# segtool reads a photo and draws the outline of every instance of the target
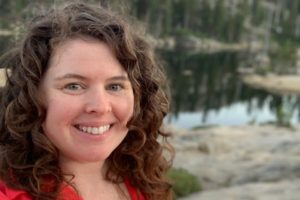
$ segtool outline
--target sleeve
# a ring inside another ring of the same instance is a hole
[[[3,200],[10,200],[1,190],[0,193],[0,199]]]
[[[29,194],[24,191],[20,190],[16,190],[8,187],[2,182],[0,180],[0,200],[32,200],[32,199]]]
[[[131,198],[131,200],[146,200],[146,199],[143,194],[144,193],[142,193],[138,191],[137,190],[137,189],[132,186],[130,182],[126,177],[124,180],[124,182],[127,188],[129,194]]]

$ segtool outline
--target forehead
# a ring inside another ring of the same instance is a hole
[[[84,47],[88,46],[90,48],[94,48],[100,45],[103,46],[104,46],[109,49],[110,52],[114,55],[115,55],[115,51],[106,43],[103,41],[99,39],[88,36],[84,36],[80,35],[71,37],[66,38],[62,38],[54,39],[51,41],[51,47],[52,47],[51,51],[52,51],[50,59],[51,58],[55,55],[65,53],[66,50],[76,47],[80,46]]]
[[[105,54],[107,57],[116,59],[116,57],[114,51],[107,44],[100,40],[90,37],[76,37],[72,38],[68,38],[64,40],[54,43],[49,61],[49,65],[53,64],[54,60],[56,62],[61,60],[63,58],[65,59],[70,57],[74,59],[76,58],[85,59],[94,57],[96,58]]]
[[[106,69],[106,72],[127,74],[125,70],[119,61],[116,57],[112,49],[105,43],[99,40],[88,38],[72,38],[59,43],[60,44],[56,45],[53,51],[48,64],[48,71],[62,72],[67,71],[77,71],[81,73],[89,72],[100,73],[100,71],[96,71]]]

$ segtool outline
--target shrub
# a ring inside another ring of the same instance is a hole
[[[181,169],[171,168],[168,173],[168,177],[172,180],[175,199],[177,197],[181,197],[186,196],[190,194],[201,190],[201,186],[194,175],[190,174],[187,170],[183,169],[179,168]]]

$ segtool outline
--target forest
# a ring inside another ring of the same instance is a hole
[[[147,26],[148,30],[156,37],[164,37],[176,34],[190,34],[201,37],[207,37],[228,42],[235,42],[252,37],[270,37],[276,40],[288,40],[299,41],[300,33],[300,20],[299,16],[300,2],[296,0],[150,0],[130,0],[126,1],[118,0],[86,0],[86,2],[92,2],[97,3],[117,9],[121,9],[138,19]],[[30,17],[39,7],[42,1],[34,0],[22,0],[8,1],[0,0],[0,29],[10,29],[12,25]],[[62,0],[44,0],[43,5],[47,7],[67,2]]]

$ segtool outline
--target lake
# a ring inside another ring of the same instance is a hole
[[[294,124],[299,122],[299,105],[300,100],[299,96],[294,95],[286,96],[275,95],[262,90],[255,89],[243,84],[238,74],[237,69],[245,64],[245,60],[250,60],[247,57],[247,52],[220,52],[211,54],[203,53],[193,53],[179,50],[177,51],[158,51],[165,62],[166,69],[170,83],[172,97],[171,112],[165,120],[165,122],[174,124],[179,127],[188,129],[199,126],[220,125],[237,125],[249,123],[275,123],[286,124],[290,122]]]

